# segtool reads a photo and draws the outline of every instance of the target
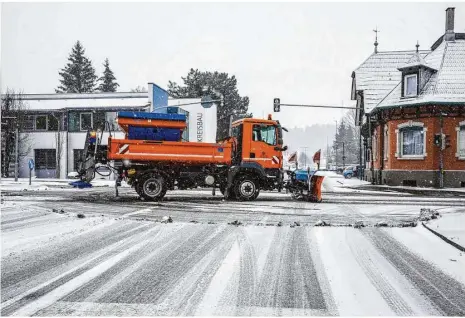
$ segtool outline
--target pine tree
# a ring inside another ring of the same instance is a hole
[[[85,50],[79,41],[77,41],[73,48],[68,58],[68,62],[64,68],[58,73],[61,77],[60,81],[61,85],[56,90],[57,93],[82,93],[93,92],[95,91],[97,76],[95,75],[95,71],[90,60],[84,55]]]
[[[169,81],[168,87],[168,91],[170,95],[176,98],[198,98],[206,95],[210,95],[215,98],[220,98],[214,93],[213,89],[223,94],[224,100],[223,108],[218,104],[217,111],[217,139],[221,139],[227,136],[228,132],[230,115],[232,115],[234,120],[245,117],[250,117],[251,113],[247,113],[249,102],[249,98],[240,96],[237,87],[237,80],[234,75],[230,77],[228,73],[210,72],[202,72],[196,69],[191,69],[186,77],[182,77],[185,86],[181,86],[174,82]],[[203,90],[208,87],[207,91]]]
[[[103,76],[99,78],[100,86],[99,84],[98,90],[101,92],[116,92],[116,90],[119,85],[116,81],[116,79],[112,70],[110,69],[109,62],[108,58],[106,58],[103,65],[104,65],[104,69]]]

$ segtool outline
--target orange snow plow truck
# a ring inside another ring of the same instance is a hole
[[[216,143],[190,142],[182,140],[182,134],[186,127],[186,115],[139,112],[118,112],[117,122],[125,134],[124,139],[115,139],[110,130],[107,145],[102,145],[103,129],[88,131],[78,173],[82,182],[91,182],[100,166],[105,165],[117,175],[116,186],[120,185],[124,178],[144,200],[161,200],[168,190],[204,187],[218,188],[226,199],[253,200],[258,197],[260,190],[281,190],[286,187],[290,192],[308,200],[317,202],[321,202],[321,184],[323,177],[308,173],[307,180],[297,179],[295,173],[288,173],[289,178],[285,181],[283,166],[283,152],[288,148],[283,145],[283,128],[277,120],[247,118],[236,121],[232,124],[230,136]]]

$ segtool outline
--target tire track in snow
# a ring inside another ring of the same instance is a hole
[[[261,277],[259,285],[257,306],[264,307],[272,307],[276,309],[276,314],[283,313],[279,308],[306,309],[317,310],[321,312],[328,310],[317,276],[316,271],[311,255],[306,233],[304,228],[299,227],[297,228],[277,228],[268,255]]]
[[[91,258],[79,265],[71,269],[44,283],[40,284],[33,288],[17,296],[6,301],[2,302],[2,315],[8,315],[19,311],[20,313],[25,308],[39,306],[43,298],[47,299],[50,294],[54,294],[53,298],[60,296],[56,294],[56,290],[63,288],[64,285],[69,285],[71,280],[73,281],[91,271],[114,256],[115,253],[122,253],[126,250],[129,250],[138,241],[153,231],[159,229],[154,228],[141,233],[137,233],[124,237],[108,246],[102,248]],[[38,303],[35,305],[31,305],[31,303]],[[79,288],[78,284],[75,288]]]
[[[429,298],[432,303],[445,315],[460,316],[465,315],[465,286],[434,266],[413,253],[383,230],[367,229],[362,232],[369,238],[384,257],[409,279],[416,288]]]
[[[357,262],[378,292],[380,293],[390,307],[397,315],[404,316],[412,316],[414,313],[402,297],[397,292],[395,288],[391,285],[389,281],[392,277],[388,279],[378,268],[379,264],[374,264],[372,257],[374,257],[362,240],[356,237],[361,233],[353,231],[351,232],[346,232],[346,241]],[[366,239],[362,237],[364,241]]]
[[[238,235],[238,238],[240,250],[240,266],[238,290],[236,305],[236,315],[251,315],[251,308],[256,301],[256,292],[257,270],[257,259],[255,250],[249,237],[244,229],[240,228]]]
[[[107,302],[140,303],[161,303],[169,294],[169,293],[189,270],[193,266],[201,260],[225,239],[230,233],[232,227],[221,227],[201,226],[193,235],[185,236],[186,240],[183,244],[171,245],[162,253],[139,272],[136,273],[126,285],[118,290],[113,290],[100,299],[100,301]]]
[[[41,283],[40,279],[50,279],[45,277],[55,276],[56,271],[65,266],[70,262],[84,258],[93,253],[97,253],[112,244],[130,237],[136,235],[138,230],[145,226],[137,223],[132,224],[118,224],[114,227],[106,228],[99,232],[92,232],[88,233],[77,242],[72,238],[63,242],[42,247],[27,254],[19,260],[6,258],[2,260],[2,271],[1,275],[2,299],[3,301],[7,300],[15,295],[16,291],[22,292],[23,286],[30,285],[30,282],[35,281],[39,284]]]

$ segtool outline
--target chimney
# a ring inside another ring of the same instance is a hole
[[[455,40],[454,27],[454,14],[455,8],[451,7],[450,7],[446,9],[446,24],[444,40],[447,41],[453,41]]]

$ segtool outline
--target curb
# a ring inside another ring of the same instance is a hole
[[[349,188],[361,190],[372,190],[384,192],[390,193],[389,192],[407,193],[415,195],[418,195],[434,197],[465,197],[465,192],[460,191],[448,190],[439,190],[432,188],[418,189],[398,188],[386,186],[366,185],[360,186],[353,186]]]
[[[422,222],[422,225],[428,230],[443,240],[447,243],[451,245],[459,250],[463,252],[465,252],[465,247],[463,247],[455,242],[454,242],[443,235],[433,230],[424,224],[424,222]]]

